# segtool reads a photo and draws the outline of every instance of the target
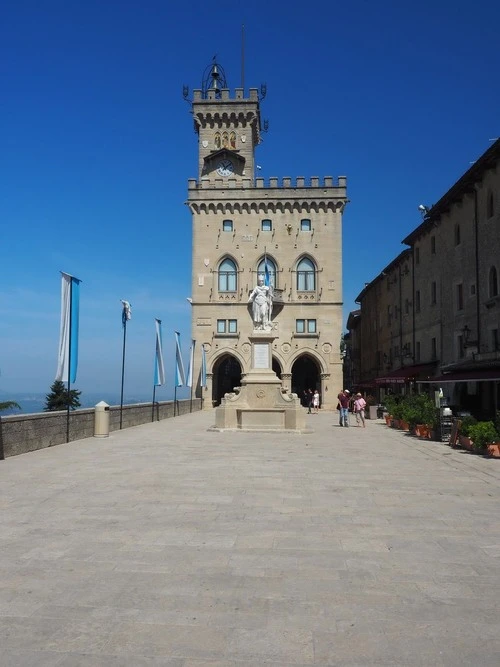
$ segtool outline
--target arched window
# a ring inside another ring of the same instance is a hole
[[[269,275],[269,283],[271,286],[276,287],[276,266],[274,262],[267,256],[267,264]],[[264,258],[259,264],[257,268],[258,276],[265,276],[265,265],[266,261]]]
[[[486,218],[491,218],[494,214],[494,199],[492,191],[488,191],[487,198],[487,213]]]
[[[230,138],[229,140],[230,144],[230,148],[235,149],[236,147],[236,135],[234,131],[233,130],[230,134]]]
[[[221,136],[219,132],[216,132],[214,138],[214,144],[216,149],[220,149],[221,147]]]
[[[219,264],[218,275],[218,288],[219,292],[233,292],[237,290],[237,271],[236,264],[230,258],[226,258]]]
[[[224,148],[228,148],[229,146],[229,141],[228,134],[227,132],[223,132],[222,137],[222,147]]]
[[[498,280],[496,266],[491,266],[489,273],[489,298],[498,296]]]
[[[309,258],[305,257],[297,264],[297,291],[315,291],[315,266]]]

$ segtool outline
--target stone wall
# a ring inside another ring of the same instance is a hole
[[[25,453],[65,443],[67,442],[67,415],[66,411],[13,415],[0,417],[0,459]],[[122,428],[126,428],[154,421],[160,421],[174,416],[174,401],[155,403],[153,416],[152,403],[124,405],[122,415]],[[94,408],[74,410],[70,414],[69,437],[70,441],[91,437],[94,435]],[[110,406],[109,411],[109,431],[119,430],[120,424],[120,406]],[[191,408],[190,399],[177,401],[176,414],[182,415],[189,413]],[[192,410],[198,412],[201,408],[201,399],[192,399]]]

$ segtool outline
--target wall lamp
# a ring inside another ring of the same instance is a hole
[[[470,340],[470,336],[472,332],[468,325],[465,325],[462,329],[463,341],[464,341],[463,345],[465,349],[466,348],[472,346],[477,346],[479,341],[475,340]]]

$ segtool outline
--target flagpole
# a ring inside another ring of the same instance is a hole
[[[152,423],[154,420],[154,414],[155,398],[156,388],[156,384],[154,384],[153,389],[152,408]]]
[[[123,336],[122,359],[121,386],[120,411],[120,424],[119,428],[122,429],[122,420],[123,404],[124,382],[125,357],[126,343],[126,339],[127,321],[126,317],[123,317]]]
[[[68,352],[68,363],[67,386],[67,406],[66,429],[66,442],[69,443],[70,417],[70,396],[71,374],[71,370],[72,326],[72,298],[73,284],[73,280],[71,277],[69,288],[69,329]]]

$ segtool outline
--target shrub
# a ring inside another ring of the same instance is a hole
[[[470,437],[472,439],[474,451],[479,452],[483,452],[487,449],[487,444],[493,442],[499,437],[493,421],[489,421],[481,422],[471,425],[469,429]]]
[[[470,430],[471,426],[477,424],[477,420],[471,415],[467,415],[461,419],[460,434],[466,437],[470,437]]]

